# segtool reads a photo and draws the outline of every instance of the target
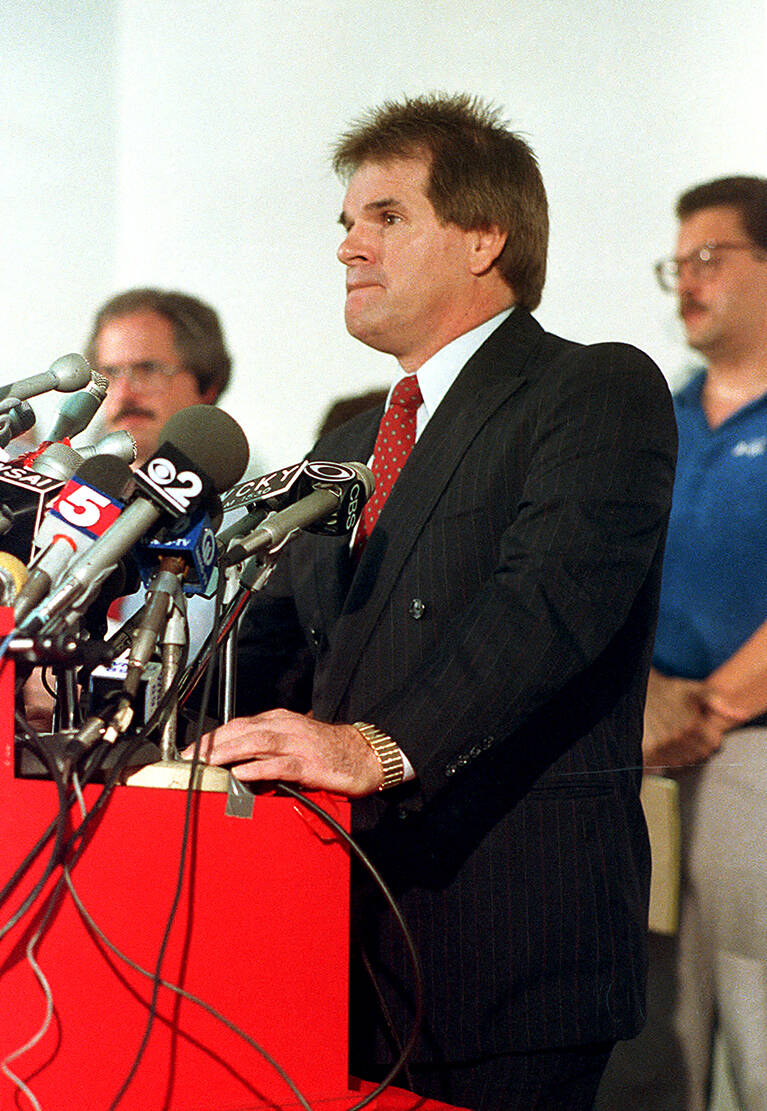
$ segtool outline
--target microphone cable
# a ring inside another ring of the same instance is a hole
[[[375,1089],[348,1111],[359,1111],[379,1096],[385,1090],[406,1064],[416,1043],[422,1023],[424,1004],[424,987],[421,963],[412,936],[399,907],[383,877],[359,844],[336,819],[300,790],[283,781],[274,781],[275,790],[290,797],[308,809],[333,831],[354,854],[369,874],[383,896],[400,930],[406,945],[413,970],[414,982],[415,1015],[409,1035],[397,1059]]]
[[[71,802],[67,802],[66,787],[62,774],[51,754],[41,740],[40,736],[25,721],[17,709],[15,715],[17,724],[23,729],[21,744],[34,752],[44,763],[56,787],[58,798],[58,813],[42,836],[0,891],[0,906],[2,906],[43,850],[51,836],[55,833],[55,841],[48,861],[38,881],[11,917],[0,929],[0,939],[6,935],[26,913],[37,899],[55,868],[65,848],[65,840],[67,817]]]
[[[194,781],[199,762],[203,724],[212,686],[213,669],[209,668],[206,674],[198,719],[195,724],[193,757],[190,765],[176,886],[152,977],[153,989],[143,1036],[126,1077],[109,1107],[109,1111],[113,1111],[118,1106],[134,1077],[146,1050],[157,1013],[157,1002],[160,988],[162,966],[183,890],[189,844],[189,835],[193,818],[193,803],[195,799]],[[215,597],[213,634],[217,635],[220,623],[225,581],[224,576],[219,575]],[[172,686],[166,693],[169,702]],[[175,678],[180,678],[180,671]]]

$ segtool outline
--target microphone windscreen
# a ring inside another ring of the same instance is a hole
[[[0,555],[0,605],[12,605],[28,576],[27,568],[19,559],[10,553],[2,551]]]
[[[210,480],[218,493],[222,493],[239,481],[247,467],[249,456],[248,442],[243,431],[235,419],[223,410],[211,405],[202,404],[184,408],[171,416],[160,433],[159,442],[168,441],[185,454]]]
[[[109,455],[94,455],[81,463],[73,477],[94,487],[114,500],[123,501],[133,481],[133,473],[127,463],[115,456]]]
[[[30,465],[29,469],[35,472],[64,482],[68,481],[83,461],[82,456],[71,446],[59,441],[53,441],[40,454],[35,457]]]

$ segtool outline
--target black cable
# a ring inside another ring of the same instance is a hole
[[[385,1026],[398,1054],[402,1056],[403,1050],[402,1043],[369,957],[363,945],[359,943],[359,951],[363,967],[367,975],[375,995]],[[403,1063],[402,1069],[404,1077],[408,1085],[412,1089],[414,1085],[407,1063]]]
[[[157,1012],[157,999],[162,981],[160,976],[162,965],[182,893],[185,874],[189,832],[192,816],[192,804],[195,797],[194,782],[199,760],[203,724],[212,686],[213,668],[209,668],[206,674],[200,709],[194,732],[194,750],[190,767],[181,843],[181,850],[175,891],[160,946],[153,976],[153,988],[148,1017],[143,1036],[126,1077],[109,1107],[109,1111],[113,1111],[118,1106],[134,1077],[145,1052]],[[221,619],[223,594],[225,587],[224,577],[219,575],[215,599],[213,633],[217,635]]]
[[[4,903],[44,848],[54,831],[56,835],[54,845],[47,863],[38,881],[19,907],[5,924],[0,929],[0,939],[22,918],[38,898],[59,860],[63,848],[68,809],[64,779],[52,756],[41,742],[39,735],[24,721],[19,712],[15,711],[16,721],[23,727],[22,745],[31,749],[43,760],[56,786],[59,804],[57,816],[32,851],[17,869],[0,893],[0,906]]]
[[[50,695],[51,698],[55,700],[57,696],[57,692],[52,686],[48,673],[49,669],[47,665],[42,665],[40,675],[41,683],[46,692]]]
[[[272,1067],[291,1090],[306,1111],[312,1111],[308,1102],[285,1071],[263,1046],[210,1004],[178,985],[161,979],[159,985],[204,1010],[258,1053]],[[149,979],[154,979],[154,973],[144,968],[121,951],[103,932],[83,904],[72,882],[69,869],[65,867],[64,878],[77,909],[86,925],[101,942],[120,960],[139,974]]]
[[[205,674],[215,653],[229,634],[250,599],[251,594],[249,590],[242,589],[227,606],[220,623],[220,627],[212,629],[203,643],[193,665],[182,679],[179,694],[179,704],[184,705]]]
[[[419,1034],[423,1016],[424,992],[422,968],[412,937],[399,908],[383,878],[364,851],[339,822],[312,800],[291,785],[282,781],[275,781],[274,786],[278,792],[286,794],[305,806],[338,835],[357,857],[366,869],[384,897],[400,928],[407,947],[413,968],[415,991],[415,1015],[410,1034],[396,1061],[384,1078],[370,1094],[348,1110],[359,1111],[382,1093],[402,1069],[409,1058]]]
[[[61,802],[59,813],[50,823],[14,874],[8,881],[0,893],[0,906],[4,902],[26,873],[55,831],[61,818]],[[33,750],[46,765],[50,755],[48,749],[39,735],[26,722],[22,721],[24,732],[34,734],[36,742]],[[83,785],[87,784],[98,769],[98,763],[96,759],[101,753],[101,745],[88,754],[95,768],[88,771],[82,778]],[[64,800],[65,804],[65,813],[70,810],[75,801],[74,794],[69,798]],[[65,854],[69,843],[62,843],[58,854],[60,858]],[[25,739],[22,738],[21,744],[25,746]],[[51,778],[55,780],[55,775],[51,773]]]

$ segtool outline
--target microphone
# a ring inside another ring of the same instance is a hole
[[[33,410],[27,401],[20,401],[18,405],[14,405],[11,409],[0,416],[0,448],[6,448],[11,441],[31,429],[37,421]]]
[[[221,502],[225,513],[246,506],[253,506],[260,503],[267,503],[273,508],[279,508],[290,501],[289,495],[303,473],[306,466],[306,460],[297,463],[243,482],[231,488]]]
[[[79,446],[77,450],[83,459],[91,458],[97,455],[107,455],[114,456],[131,465],[135,460],[137,453],[137,447],[135,439],[128,430],[116,430],[105,435],[94,444]]]
[[[39,604],[66,569],[73,557],[83,552],[112,526],[122,510],[127,489],[132,483],[133,475],[126,463],[111,456],[98,456],[83,462],[55,499],[43,520],[35,538],[35,544],[39,553],[32,561],[27,580],[17,597],[14,609],[16,624],[21,621]]]
[[[375,489],[374,476],[368,467],[358,462],[342,464],[338,463],[311,461],[304,469],[302,477],[309,479],[314,491],[286,508],[270,514],[251,534],[238,543],[233,544],[223,556],[222,562],[225,567],[241,562],[258,551],[275,552],[298,531],[311,528],[329,535],[342,535],[351,531],[359,518],[362,508]]]
[[[93,418],[106,397],[109,383],[107,377],[92,370],[89,384],[83,389],[65,398],[61,404],[53,424],[46,438],[52,442],[74,437],[84,430]]]
[[[34,538],[40,525],[46,508],[51,498],[76,469],[77,461],[63,479],[34,470],[16,461],[0,465],[0,533],[3,549],[13,555],[26,565],[31,559]]]
[[[247,466],[249,451],[244,433],[235,420],[223,411],[212,406],[197,405],[179,411],[170,418],[161,432],[161,446],[145,467],[134,472],[138,493],[110,528],[72,564],[46,600],[28,615],[23,627],[33,632],[72,607],[83,595],[99,585],[131,547],[163,516],[176,519],[211,503],[212,491],[219,493],[238,481]]]
[[[0,388],[0,402],[10,396],[21,401],[52,390],[63,392],[73,392],[86,386],[91,378],[91,369],[86,359],[80,354],[72,353],[58,358],[46,372],[29,377]]]
[[[134,554],[144,586],[149,587],[158,566],[162,566],[166,556],[177,556],[184,562],[185,572],[182,583],[185,594],[202,594],[207,596],[216,566],[218,550],[212,522],[207,510],[200,510],[192,518],[184,517],[153,537],[141,539],[135,547]]]
[[[15,599],[22,588],[27,577],[27,568],[14,556],[5,552],[0,552],[0,605],[5,606],[13,605]]]
[[[68,482],[83,461],[81,454],[70,445],[62,442],[54,442],[46,445],[31,461],[28,465],[29,469],[41,475],[45,475],[62,483]]]
[[[3,542],[3,547],[26,564],[30,562],[36,537],[44,513],[54,495],[75,472],[83,460],[80,454],[67,444],[56,443],[0,466],[0,537],[9,534]]]

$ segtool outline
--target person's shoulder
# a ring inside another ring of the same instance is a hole
[[[698,407],[700,403],[701,393],[706,374],[705,368],[700,367],[689,370],[684,382],[674,390],[674,403],[681,408],[685,408],[693,406]]]
[[[670,395],[666,378],[657,364],[647,353],[631,343],[611,340],[587,343],[567,339],[549,332],[544,332],[541,354],[557,364],[563,373],[579,374],[586,373],[596,378],[636,380],[637,384],[646,383]]]

